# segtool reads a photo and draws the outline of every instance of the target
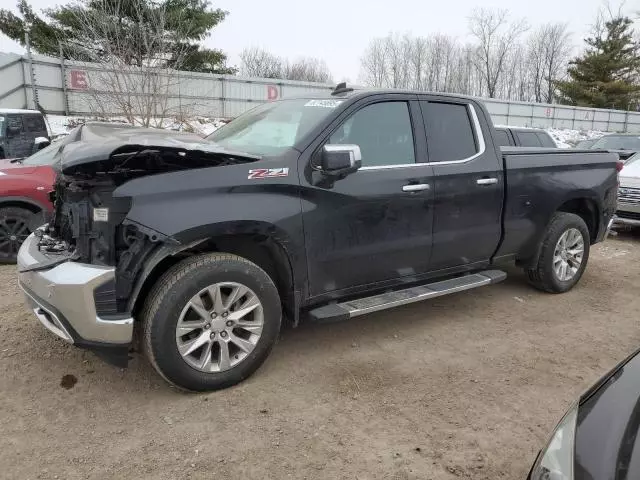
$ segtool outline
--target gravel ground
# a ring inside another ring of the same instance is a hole
[[[524,479],[537,452],[556,422],[578,394],[640,345],[638,314],[640,307],[640,237],[624,235],[596,247],[582,283],[570,293],[557,296],[539,293],[528,287],[516,269],[505,283],[384,312],[341,324],[309,325],[286,331],[264,366],[251,378],[235,388],[211,394],[184,394],[167,387],[138,355],[124,371],[106,365],[90,353],[73,348],[50,336],[25,309],[15,282],[15,266],[0,267],[0,339],[0,478],[18,479],[224,478],[363,479]]]

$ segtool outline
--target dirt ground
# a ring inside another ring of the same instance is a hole
[[[180,479],[184,478],[333,479],[524,479],[547,435],[577,395],[640,345],[640,236],[622,235],[596,247],[582,283],[570,293],[557,296],[539,293],[527,286],[520,271],[514,269],[505,283],[372,315],[341,324],[304,326],[285,331],[267,363],[251,378],[235,388],[211,394],[183,394],[167,386],[138,355],[127,370],[112,368],[90,354],[53,338],[24,307],[15,280],[15,266],[0,267],[0,477],[11,479]]]

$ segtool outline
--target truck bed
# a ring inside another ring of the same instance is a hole
[[[591,240],[593,244],[604,232],[606,225],[602,225],[600,219],[603,212],[598,212],[598,205],[603,205],[606,215],[613,215],[616,207],[616,189],[618,180],[615,167],[619,156],[604,151],[588,150],[567,150],[540,148],[502,147],[503,163],[505,171],[505,204],[503,213],[504,231],[503,241],[495,258],[515,256],[524,259],[534,255],[541,232],[545,231],[546,225],[551,213],[579,197],[587,198],[593,214],[594,227]]]

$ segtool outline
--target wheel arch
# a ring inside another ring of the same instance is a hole
[[[32,215],[29,224],[29,229],[32,231],[44,224],[47,220],[46,213],[47,211],[45,207],[34,200],[23,197],[0,197],[0,209],[5,208],[20,208],[29,211]]]
[[[251,232],[237,224],[235,229],[217,228],[208,235],[197,239],[190,238],[188,234],[178,235],[183,238],[179,245],[165,244],[157,248],[149,257],[135,284],[128,302],[129,309],[135,317],[143,307],[145,298],[153,286],[162,275],[175,264],[188,257],[199,254],[215,252],[235,254],[254,263],[264,270],[273,280],[279,292],[283,308],[293,323],[297,325],[300,306],[300,281],[295,276],[295,253],[288,248],[289,243],[281,236],[276,235],[274,230],[266,231],[254,227]]]
[[[517,264],[523,266],[528,266],[537,264],[540,256],[542,243],[551,222],[555,214],[559,212],[574,214],[582,218],[585,222],[589,231],[590,241],[591,246],[596,242],[599,226],[600,212],[597,201],[591,196],[587,195],[577,195],[565,200],[560,204],[549,215],[542,229],[535,238],[534,244],[530,244],[533,248],[525,246],[522,251],[529,252],[528,257],[521,254],[517,256]],[[531,250],[533,250],[533,255],[530,254]]]
[[[567,200],[557,208],[557,212],[571,213],[577,215],[583,219],[589,231],[591,244],[595,243],[598,233],[600,227],[599,223],[600,215],[600,210],[596,201],[590,197],[581,196]]]
[[[32,199],[24,197],[14,196],[10,196],[8,197],[0,197],[0,208],[14,207],[18,208],[22,208],[30,211],[33,213],[38,213],[46,210],[43,205],[36,201]]]

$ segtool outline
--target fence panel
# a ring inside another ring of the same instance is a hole
[[[273,79],[251,78],[215,75],[192,72],[170,72],[162,75],[163,86],[159,111],[168,116],[187,116],[191,115],[233,118],[263,102],[300,95],[328,92],[333,87],[329,85]],[[63,70],[59,59],[36,56],[33,61],[38,102],[47,113],[63,114],[68,109],[70,115],[89,116],[94,112],[91,89],[101,92],[117,91],[131,91],[133,100],[144,94],[143,77],[134,73],[124,87],[115,85],[106,79],[109,75],[97,65],[78,62],[65,62],[63,87]],[[631,112],[487,99],[479,99],[485,104],[495,124],[530,127],[640,133],[640,112]],[[30,74],[26,57],[13,54],[0,53],[0,108],[33,108]],[[116,104],[109,104],[109,113],[121,114]]]

